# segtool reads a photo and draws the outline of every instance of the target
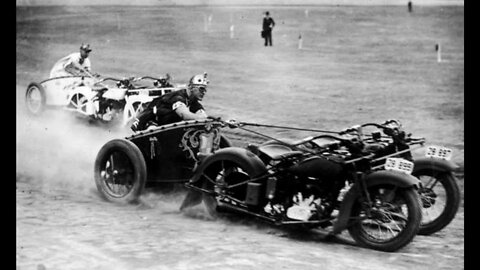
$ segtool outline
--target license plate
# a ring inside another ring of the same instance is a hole
[[[385,163],[385,170],[397,171],[402,173],[411,174],[413,170],[414,166],[415,165],[411,162],[407,160],[400,158],[387,158],[386,162]]]
[[[452,150],[448,148],[439,146],[428,146],[425,155],[426,157],[443,159],[448,160],[450,160],[452,156]]]

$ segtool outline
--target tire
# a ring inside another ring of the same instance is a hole
[[[403,247],[412,241],[418,231],[421,220],[421,209],[419,195],[413,188],[401,188],[391,185],[377,185],[368,187],[372,202],[380,201],[373,207],[368,208],[371,212],[370,217],[365,210],[369,207],[357,200],[353,205],[351,218],[355,219],[364,216],[368,216],[355,223],[348,228],[349,233],[356,242],[362,246],[373,249],[388,252],[393,252]],[[385,239],[380,239],[380,236],[371,234],[370,231],[392,235]],[[390,223],[394,226],[389,227]]]
[[[119,203],[133,203],[137,202],[145,187],[147,173],[145,160],[141,152],[137,146],[130,141],[123,139],[115,139],[108,142],[102,147],[97,155],[94,166],[94,174],[96,186],[102,197],[109,201]]]
[[[420,235],[430,235],[441,230],[449,224],[454,218],[458,210],[460,203],[460,192],[457,181],[452,172],[437,171],[432,169],[421,169],[412,173],[416,177],[422,182],[422,186],[418,191],[420,196],[422,208],[422,220],[419,232]]]
[[[241,185],[228,190],[217,187],[224,185],[230,185],[242,182],[253,178],[252,175],[259,175],[258,171],[247,163],[240,159],[241,160],[220,160],[213,163],[204,170],[203,184],[202,188],[213,191],[214,190],[222,192],[225,191],[227,196],[229,195],[240,201],[244,201],[246,197],[247,185]],[[203,194],[203,200],[208,213],[213,217],[217,217],[222,208],[218,196]],[[207,179],[207,177],[215,181],[215,185]]]
[[[46,99],[45,91],[42,85],[37,83],[31,83],[27,88],[25,96],[25,102],[27,113],[32,116],[40,116],[45,109]]]

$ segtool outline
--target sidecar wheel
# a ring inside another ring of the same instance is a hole
[[[45,108],[46,98],[45,91],[42,85],[37,83],[31,83],[28,87],[26,91],[25,99],[25,103],[27,111],[28,114],[32,116],[37,116],[41,114],[44,110]]]
[[[102,147],[97,155],[94,166],[94,172],[95,182],[98,190],[103,197],[109,201],[119,203],[132,203],[136,202],[143,191],[145,186],[147,173],[145,160],[141,152],[137,146],[128,140],[122,139],[115,139],[108,142]]]
[[[412,188],[405,189],[390,185],[376,185],[368,188],[373,205],[368,207],[367,202],[357,200],[354,204],[352,210],[351,218],[358,221],[348,228],[349,233],[356,242],[363,246],[377,250],[389,252],[395,251],[410,243],[418,231],[421,220],[421,209],[419,196],[416,190]]]
[[[456,179],[451,172],[441,172],[430,169],[423,169],[418,171],[414,171],[412,174],[418,178],[422,183],[422,185],[418,192],[420,196],[422,204],[422,220],[419,232],[420,235],[429,235],[439,231],[448,225],[453,220],[460,205],[460,191]]]
[[[127,126],[129,127],[133,122],[136,116],[137,115],[141,112],[143,111],[143,106],[141,102],[140,101],[132,103],[131,107],[129,106],[124,108],[123,121],[123,126]]]
[[[86,97],[83,94],[79,93],[75,93],[71,98],[67,107],[75,109],[81,113],[83,114],[87,114],[87,105],[88,101]]]

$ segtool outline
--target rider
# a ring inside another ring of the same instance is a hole
[[[91,64],[88,58],[89,54],[92,50],[89,44],[81,44],[79,52],[72,53],[65,57],[57,61],[54,65],[50,73],[50,78],[65,76],[76,76],[80,75],[97,76],[96,74],[91,74]]]
[[[148,104],[147,108],[138,115],[131,127],[134,132],[140,131],[146,129],[148,121],[154,121],[155,124],[162,125],[177,122],[184,120],[204,119],[208,117],[200,102],[203,98],[207,90],[207,85],[209,82],[207,79],[207,73],[204,74],[196,75],[191,78],[186,89],[177,90],[158,97]]]

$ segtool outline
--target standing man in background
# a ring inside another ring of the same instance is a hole
[[[263,21],[263,30],[265,42],[264,46],[272,46],[272,30],[275,25],[274,19],[269,16],[269,12],[267,11],[265,14]]]

